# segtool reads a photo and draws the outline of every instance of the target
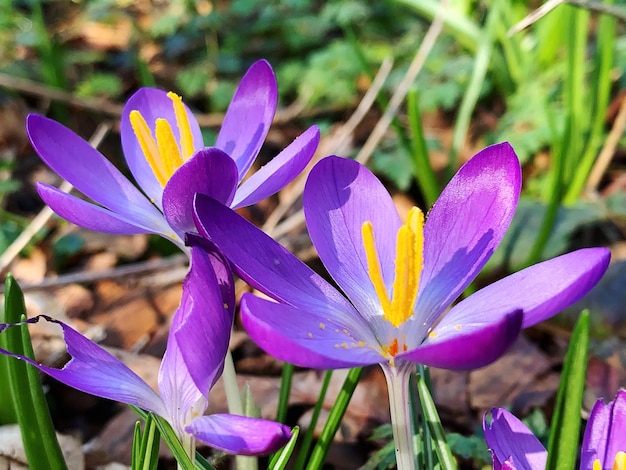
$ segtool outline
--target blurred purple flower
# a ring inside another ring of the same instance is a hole
[[[521,330],[550,317],[581,298],[598,281],[608,266],[610,254],[606,248],[582,249],[530,267],[482,289],[457,304],[450,307],[481,270],[501,240],[510,223],[518,201],[521,182],[520,164],[512,148],[507,143],[487,147],[464,165],[446,187],[425,220],[419,209],[411,209],[406,223],[402,223],[390,195],[372,173],[357,162],[333,156],[321,160],[310,173],[304,193],[304,207],[309,234],[324,266],[341,291],[331,285],[288,251],[230,209],[205,196],[197,195],[195,205],[197,230],[217,244],[247,282],[279,303],[245,293],[241,302],[241,319],[251,337],[269,354],[300,366],[327,369],[380,363],[386,371],[408,368],[413,362],[448,369],[471,369],[485,366],[503,354]]]
[[[277,82],[271,67],[266,61],[260,60],[251,66],[242,79],[232,99],[214,147],[205,147],[199,125],[191,112],[177,95],[150,88],[141,88],[126,102],[121,119],[121,140],[127,164],[139,188],[134,185],[99,152],[66,127],[43,116],[32,114],[27,117],[27,131],[33,147],[48,166],[98,205],[64,193],[49,185],[38,183],[37,188],[42,199],[60,216],[80,226],[98,231],[116,234],[156,233],[172,240],[184,249],[184,232],[195,231],[192,215],[192,200],[196,192],[208,195],[233,208],[251,205],[277,192],[303,170],[313,156],[319,141],[319,129],[313,125],[265,166],[242,182],[259,152],[271,125],[277,104]]]
[[[67,385],[87,393],[139,407],[159,415],[169,422],[187,449],[193,449],[193,443],[197,440],[226,452],[243,455],[258,455],[274,452],[289,440],[292,431],[286,426],[272,421],[228,414],[203,415],[207,408],[209,391],[221,374],[233,320],[235,302],[232,275],[217,252],[209,247],[191,247],[191,268],[184,282],[181,303],[173,318],[166,350],[158,375],[158,395],[151,387],[119,360],[66,324],[43,315],[27,321],[36,322],[42,318],[61,325],[71,360],[61,369],[44,366],[28,358],[0,349],[1,353],[27,361],[45,373]],[[11,325],[0,325],[0,332]]]
[[[620,470],[626,468],[626,390],[621,389],[617,394],[614,400],[606,405],[602,399],[598,400],[592,410],[585,431],[581,451],[580,470]],[[492,454],[494,470],[544,470],[547,459],[547,452],[541,443],[523,423],[507,410],[495,407],[492,411],[492,421],[489,426],[484,418],[483,427],[487,444]]]

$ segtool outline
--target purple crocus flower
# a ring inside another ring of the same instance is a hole
[[[388,192],[369,170],[357,162],[333,156],[323,159],[311,170],[304,192],[303,203],[309,234],[323,264],[339,288],[335,288],[288,251],[230,209],[207,196],[197,194],[195,204],[197,230],[216,243],[246,281],[278,302],[246,294],[241,298],[241,319],[250,336],[269,354],[300,366],[325,369],[381,364],[387,381],[398,469],[415,469],[408,380],[414,363],[450,369],[471,369],[485,366],[503,354],[522,329],[542,321],[581,298],[599,280],[609,264],[609,250],[602,248],[581,250],[532,266],[480,290],[454,306],[450,306],[481,270],[501,240],[512,219],[520,194],[521,172],[518,159],[509,144],[499,144],[483,150],[463,166],[446,187],[426,218],[415,206],[403,224]]]
[[[583,249],[529,267],[482,289],[450,308],[453,302],[474,279],[498,245],[510,223],[518,201],[521,183],[520,166],[513,149],[507,143],[487,147],[464,165],[448,184],[426,218],[418,208],[410,209],[407,221],[403,224],[385,187],[369,170],[357,162],[334,156],[323,159],[312,169],[304,191],[304,208],[309,234],[321,259],[340,291],[242,217],[208,197],[198,195],[195,203],[198,231],[216,243],[246,281],[280,303],[244,293],[241,303],[241,319],[251,337],[271,355],[307,368],[338,368],[380,363],[396,370],[414,362],[447,369],[471,369],[484,366],[501,356],[521,330],[546,319],[581,298],[598,281],[608,266],[610,254],[606,248]]]
[[[67,385],[87,393],[139,407],[164,417],[172,426],[191,456],[195,439],[226,452],[242,455],[258,455],[274,452],[289,440],[292,431],[286,426],[272,421],[228,414],[203,415],[208,406],[208,393],[221,374],[233,321],[235,300],[232,276],[219,254],[209,247],[191,247],[191,268],[184,282],[181,303],[173,318],[166,350],[158,375],[158,393],[125,365],[111,354],[62,322],[42,316],[27,321],[35,322],[42,318],[59,324],[62,328],[71,360],[61,369],[45,366],[25,357],[0,349],[0,352],[27,361],[45,373]],[[0,325],[0,332],[11,325]]]
[[[319,141],[319,129],[313,125],[265,166],[242,182],[258,154],[270,127],[277,106],[277,85],[275,76],[268,62],[261,60],[251,66],[241,81],[230,104],[214,147],[204,147],[200,126],[178,95],[151,88],[142,88],[132,95],[124,107],[121,123],[122,145],[128,166],[139,188],[132,183],[99,152],[72,131],[58,123],[40,115],[32,114],[27,117],[27,132],[34,148],[47,165],[97,204],[90,203],[42,183],[36,185],[40,196],[58,215],[80,226],[97,231],[116,234],[155,233],[171,239],[184,250],[184,232],[195,231],[192,215],[192,200],[196,192],[206,194],[233,208],[246,207],[274,194],[301,172],[313,156]]]
[[[621,470],[626,468],[626,390],[620,389],[613,401],[607,404],[600,398],[592,409],[585,431],[581,451],[580,470]],[[541,443],[523,423],[507,410],[495,407],[492,411],[492,421],[489,426],[484,418],[483,425],[486,442],[492,454],[494,470],[506,469],[513,470],[544,470],[547,459],[547,452]]]

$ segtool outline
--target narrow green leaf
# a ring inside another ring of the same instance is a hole
[[[333,439],[340,425],[352,395],[358,383],[360,377],[363,371],[362,367],[351,368],[348,374],[333,406],[317,443],[313,450],[311,457],[306,468],[308,470],[316,470],[321,469]]]
[[[158,465],[160,442],[160,434],[152,415],[149,415],[149,417],[145,424],[145,429],[142,437],[141,446],[142,453],[139,462],[139,468],[142,470],[156,470]]]
[[[581,314],[575,326],[565,359],[555,405],[555,409],[550,428],[550,435],[548,447],[548,458],[546,466],[546,470],[570,470],[575,468],[581,421],[581,412],[587,365],[589,341],[589,330],[590,326],[589,313],[586,309]]]
[[[408,102],[407,104],[412,146],[412,155],[414,171],[414,175],[419,185],[428,207],[432,206],[435,202],[439,195],[440,191],[436,176],[430,162],[428,149],[426,143],[418,102],[418,94],[416,89],[412,89],[409,93],[407,98]]]
[[[325,374],[321,389],[312,414],[311,421],[305,434],[298,455],[295,466],[295,468],[304,468],[306,460],[308,456],[310,448],[313,438],[316,426],[332,376],[333,370],[328,370]]]
[[[294,364],[284,363],[281,376],[281,381],[278,404],[277,415],[276,420],[281,423],[285,422],[287,414],[292,381],[295,368]]]
[[[268,469],[272,470],[283,470],[288,462],[294,450],[295,446],[299,433],[299,427],[297,426],[292,429],[292,436],[289,442],[282,448],[280,452],[275,453],[269,463]],[[297,465],[296,464],[295,468],[304,468]]]
[[[41,384],[37,369],[23,361],[11,360],[9,364],[9,373],[12,398],[17,415],[27,459],[30,467],[36,469],[67,469],[65,461],[57,440],[55,431]],[[10,324],[25,320],[25,307],[23,294],[14,278],[9,273],[5,282],[5,318]],[[34,355],[27,324],[6,329],[2,334],[6,336],[7,349],[15,353],[34,358]]]
[[[447,443],[446,435],[441,423],[436,407],[425,379],[422,375],[417,375],[416,379],[421,408],[425,421],[429,424],[432,440],[441,468],[448,470],[456,469],[457,465]]]
[[[136,421],[133,432],[133,437],[131,455],[131,470],[138,470],[140,467],[139,462],[142,455],[142,451],[141,444],[142,438],[141,425],[140,421]]]

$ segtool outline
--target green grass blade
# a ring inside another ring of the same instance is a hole
[[[281,450],[281,451],[274,454],[269,464],[268,468],[271,470],[283,470],[287,464],[294,450],[297,440],[299,433],[299,427],[297,426],[292,429],[292,436],[290,440]],[[295,468],[304,468],[297,465]]]
[[[416,89],[412,89],[407,96],[407,104],[412,146],[412,155],[415,178],[419,184],[421,190],[426,202],[427,207],[431,207],[439,196],[440,190],[437,179],[430,162],[428,149],[426,143],[418,102],[418,95]]]
[[[134,426],[132,446],[131,453],[131,469],[136,470],[140,468],[139,464],[142,454],[141,442],[142,440],[141,424],[140,421],[136,421]]]
[[[590,324],[588,311],[583,311],[580,316],[575,326],[565,359],[557,396],[554,415],[551,423],[546,470],[574,470],[578,448],[581,419],[581,411],[587,366]]]
[[[579,197],[595,161],[599,149],[602,143],[607,108],[609,104],[612,80],[611,73],[614,62],[614,52],[616,37],[616,19],[610,15],[601,15],[598,20],[597,31],[597,46],[593,63],[594,74],[591,83],[593,89],[592,94],[594,101],[590,134],[580,163],[577,167],[572,181],[564,198],[565,204],[573,204]],[[615,0],[605,0],[604,4],[613,4]]]
[[[299,451],[295,466],[295,468],[304,468],[305,464],[310,448],[312,442],[315,429],[332,376],[333,370],[328,370],[325,374],[321,389],[316,403],[313,412],[310,424],[304,436],[302,444]]]
[[[458,156],[464,144],[473,112],[478,101],[483,84],[491,61],[494,43],[496,36],[501,14],[500,9],[501,5],[508,0],[497,0],[493,4],[488,13],[485,25],[480,35],[472,73],[469,84],[461,102],[456,123],[454,128],[453,139],[448,168],[448,177],[452,176],[456,170]]]
[[[351,368],[348,374],[333,406],[317,443],[313,450],[311,457],[306,468],[308,470],[317,470],[321,469],[333,439],[340,425],[346,409],[363,371],[362,367]]]
[[[59,470],[67,468],[65,461],[57,440],[55,431],[41,384],[39,373],[36,368],[21,360],[11,360],[8,365],[12,398],[22,436],[26,456],[30,467],[39,470],[50,469]],[[14,278],[9,273],[5,282],[5,318],[10,324],[25,320],[25,307],[23,294]],[[20,354],[34,359],[34,355],[27,324],[5,330],[2,334],[6,336],[7,350]]]
[[[425,420],[429,426],[435,451],[439,461],[441,468],[448,470],[452,470],[458,467],[447,443],[445,432],[443,428],[435,405],[428,386],[424,377],[418,374],[416,379],[421,409]]]
[[[148,419],[145,423],[145,427],[141,442],[141,456],[138,462],[139,466],[138,468],[142,470],[156,470],[158,465],[160,442],[160,434],[152,415],[149,415]]]
[[[292,364],[284,363],[281,375],[281,383],[279,393],[277,416],[276,420],[279,422],[284,423],[286,419],[289,403],[291,388],[295,366]]]

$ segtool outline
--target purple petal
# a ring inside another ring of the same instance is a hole
[[[291,431],[289,427],[277,422],[257,418],[228,414],[215,414],[204,416],[194,419],[185,430],[196,439],[212,447],[231,454],[253,456],[273,453],[285,445],[291,437]]]
[[[492,422],[489,426],[483,417],[483,428],[487,445],[498,462],[503,464],[502,468],[536,469],[544,469],[547,461],[547,452],[540,442],[522,422],[506,410],[501,408],[492,408]]]
[[[221,256],[207,240],[191,247],[191,268],[183,284],[183,293],[180,307],[177,313],[177,318],[173,321],[172,328],[190,374],[193,378],[199,390],[206,396],[222,371],[224,358],[228,350],[230,335],[233,323],[235,306],[234,283],[230,272]],[[223,278],[218,280],[214,267],[220,268]]]
[[[357,313],[349,302],[327,282],[291,253],[249,222],[229,208],[208,197],[198,194],[195,201],[195,220],[199,233],[205,236],[215,243],[229,260],[237,269],[237,273],[253,286],[273,298],[305,310],[313,310],[330,317],[349,315],[358,317]]]
[[[62,327],[68,353],[72,358],[62,369],[58,369],[41,365],[29,358],[0,349],[0,353],[8,355],[26,361],[48,375],[65,384],[78,390],[97,396],[120,402],[137,406],[163,416],[165,412],[163,403],[158,395],[138,376],[119,360],[101,347],[97,345],[63,322],[42,315],[26,321],[30,323],[36,323],[42,318],[50,322],[57,323]],[[0,325],[0,331],[16,325]]]
[[[612,402],[605,404],[602,398],[598,400],[592,410],[586,427],[581,450],[581,469],[592,469],[594,460],[598,459],[603,469],[613,468],[617,453],[626,451],[626,390],[620,389]]]
[[[163,357],[158,377],[159,392],[167,412],[166,417],[178,435],[182,436],[189,416],[200,415],[205,411],[208,405],[207,394],[200,391],[191,375],[186,362],[181,352],[180,346],[183,342],[179,342],[172,329],[168,337],[167,348]],[[178,322],[183,313],[180,308],[174,315],[174,321]]]
[[[305,311],[287,305],[269,301],[247,293],[242,298],[240,306],[241,320],[250,337],[267,353],[277,358],[302,367],[321,369],[345,368],[382,362],[384,358],[371,347],[379,347],[376,339],[368,332],[364,333],[360,327],[347,319],[342,324],[338,318],[331,319],[315,310]]]
[[[416,305],[416,311],[428,312],[428,317],[422,320],[430,326],[471,282],[490,257],[507,230],[518,202],[521,182],[521,172],[519,162],[511,146],[507,143],[490,146],[478,153],[461,168],[443,191],[428,215],[424,230],[424,266],[422,274],[422,284]]]
[[[163,190],[163,210],[169,224],[180,233],[196,230],[193,219],[193,199],[196,193],[205,194],[224,204],[229,205],[235,193],[238,178],[236,166],[232,159],[219,149],[208,147],[200,150],[174,173]]]
[[[37,183],[36,188],[38,193],[44,202],[49,205],[54,212],[61,217],[77,225],[88,229],[106,233],[119,234],[156,233],[171,238],[178,244],[182,244],[182,240],[173,232],[162,216],[159,224],[147,227],[134,223],[121,215],[90,203],[45,184]]]
[[[312,170],[305,186],[303,202],[309,233],[321,259],[330,274],[362,315],[369,319],[380,316],[382,308],[369,275],[362,233],[362,224],[367,221],[372,222],[375,240],[383,278],[389,289],[393,282],[397,232],[401,224],[397,211],[386,189],[368,169],[357,162],[334,156],[322,159]]]
[[[320,136],[318,126],[312,126],[267,164],[256,172],[240,185],[231,207],[235,209],[252,205],[276,193],[290,182],[303,171],[313,156],[319,143]]]
[[[589,248],[576,251],[535,265],[513,274],[482,289],[461,302],[445,315],[444,319],[448,322],[456,324],[472,323],[478,321],[489,322],[514,309],[522,309],[524,313],[522,328],[527,328],[552,316],[582,298],[598,281],[607,269],[611,253],[605,248]]]
[[[435,328],[421,346],[397,356],[397,358],[444,369],[459,370],[470,370],[485,366],[493,362],[503,355],[519,334],[523,317],[522,310],[510,312],[493,322],[456,325],[442,322]]]
[[[121,215],[127,220],[144,227],[156,227],[162,216],[155,206],[101,154],[84,140],[61,124],[40,115],[30,114],[27,118],[27,131],[34,149],[51,169],[74,185],[76,189],[106,208]]]
[[[177,124],[173,103],[164,91],[152,88],[141,88],[131,96],[125,105],[121,116],[120,131],[123,150],[129,168],[135,179],[148,196],[153,199],[158,207],[162,207],[161,201],[163,189],[156,178],[152,169],[148,163],[130,123],[129,114],[134,110],[139,111],[144,118],[153,135],[155,135],[155,123],[158,118],[165,119],[170,125],[177,142],[180,142],[180,133]],[[186,111],[193,139],[193,143],[196,150],[204,146],[200,128],[192,112],[185,106]]]
[[[215,146],[230,155],[236,163],[241,178],[243,178],[258,154],[268,132],[273,119],[277,103],[277,85],[275,76],[269,63],[263,60],[259,60],[250,67],[242,79],[232,99],[225,116]]]

